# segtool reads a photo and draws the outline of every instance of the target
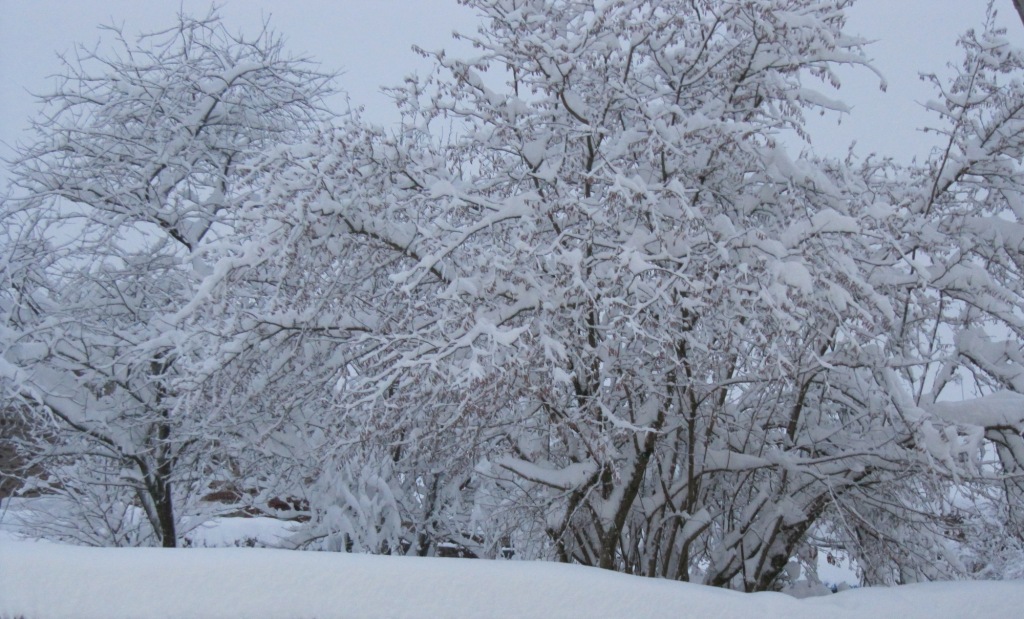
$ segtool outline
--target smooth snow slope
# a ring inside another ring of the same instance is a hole
[[[655,618],[849,618],[950,619],[1019,617],[1024,610],[1024,582],[935,583],[887,589],[862,589],[802,601],[780,594],[743,594],[690,584],[639,578],[586,567],[535,562],[405,558],[242,548],[212,549],[120,549],[79,547],[4,539],[0,541],[0,617],[33,619],[204,618],[246,619],[419,618]]]

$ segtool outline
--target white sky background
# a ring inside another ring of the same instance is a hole
[[[431,50],[450,45],[451,31],[473,32],[476,22],[473,12],[449,0],[225,0],[220,13],[231,30],[253,33],[267,15],[273,29],[282,34],[291,53],[308,55],[328,70],[343,70],[338,86],[349,93],[354,104],[367,106],[369,119],[384,124],[398,119],[389,102],[379,91],[379,86],[398,84],[409,71],[426,72],[430,65],[409,49],[414,43]],[[917,76],[918,70],[948,74],[947,63],[960,61],[955,41],[960,30],[983,23],[987,0],[861,0],[850,13],[849,32],[877,40],[868,52],[890,83],[887,94],[879,91],[877,78],[865,70],[846,74],[839,97],[855,108],[839,125],[834,115],[814,120],[815,149],[832,154],[843,154],[851,141],[858,141],[858,154],[877,152],[905,160],[926,154],[931,141],[916,129],[929,120],[919,106],[933,95]],[[204,15],[210,6],[209,0],[0,0],[0,157],[11,157],[10,144],[29,139],[26,120],[38,110],[30,92],[41,93],[53,86],[49,76],[60,69],[56,53],[70,51],[76,42],[92,46],[100,38],[99,24],[119,23],[130,36],[172,25],[179,7],[190,13]],[[1011,0],[996,0],[1001,23],[1009,30],[1009,40],[1024,46],[1024,28],[1014,12]],[[337,100],[333,107],[341,109],[345,102]],[[0,178],[8,176],[4,165]]]

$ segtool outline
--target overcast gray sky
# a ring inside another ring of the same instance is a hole
[[[386,123],[396,118],[378,87],[398,83],[408,71],[425,71],[428,65],[409,49],[414,43],[431,50],[449,45],[452,30],[473,31],[476,21],[473,12],[449,0],[225,0],[220,13],[231,29],[254,32],[267,15],[274,29],[284,35],[291,52],[308,54],[328,69],[344,70],[340,83],[356,104],[367,105],[371,119]],[[855,109],[838,127],[834,116],[815,122],[816,148],[839,154],[855,138],[863,155],[872,150],[905,159],[926,152],[930,142],[915,129],[927,121],[918,105],[931,96],[917,77],[918,70],[944,72],[946,63],[959,59],[954,41],[963,28],[981,24],[988,0],[861,0],[850,13],[850,32],[878,40],[868,51],[890,83],[888,93],[879,93],[877,79],[867,71],[846,75],[839,96]],[[0,156],[10,156],[8,145],[25,138],[26,119],[37,111],[30,92],[45,92],[52,82],[47,78],[60,68],[55,53],[71,49],[74,43],[94,44],[99,38],[98,24],[120,23],[130,35],[171,25],[179,8],[198,15],[208,11],[209,0],[0,0]],[[1011,40],[1024,45],[1024,31],[1009,0],[996,0]]]

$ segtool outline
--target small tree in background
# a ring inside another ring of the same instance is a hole
[[[129,41],[117,29],[106,29],[115,48],[103,55],[80,48],[77,56],[66,59],[56,92],[40,97],[45,110],[34,125],[37,141],[20,149],[13,165],[14,194],[3,202],[2,375],[4,390],[28,408],[32,439],[27,452],[43,472],[33,482],[66,498],[73,511],[64,532],[74,538],[81,529],[97,541],[120,543],[114,532],[126,525],[133,529],[130,543],[177,544],[183,519],[196,511],[196,500],[215,480],[234,476],[225,469],[245,411],[231,405],[231,368],[212,368],[198,335],[210,331],[200,310],[218,261],[235,257],[232,233],[245,216],[252,162],[285,143],[292,143],[330,116],[320,102],[330,91],[330,77],[284,54],[281,41],[266,29],[253,38],[232,35],[213,13],[203,19],[181,15],[176,26]]]

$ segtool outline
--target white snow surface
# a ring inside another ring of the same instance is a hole
[[[932,583],[891,588],[859,589],[803,600],[776,593],[745,594],[692,584],[642,578],[573,565],[521,561],[394,557],[249,548],[92,548],[13,539],[10,535],[0,538],[0,617],[34,619],[285,618],[529,618],[644,618],[664,617],[829,619],[893,617],[929,619],[983,617],[987,619],[1018,616],[1024,605],[1024,581]]]

